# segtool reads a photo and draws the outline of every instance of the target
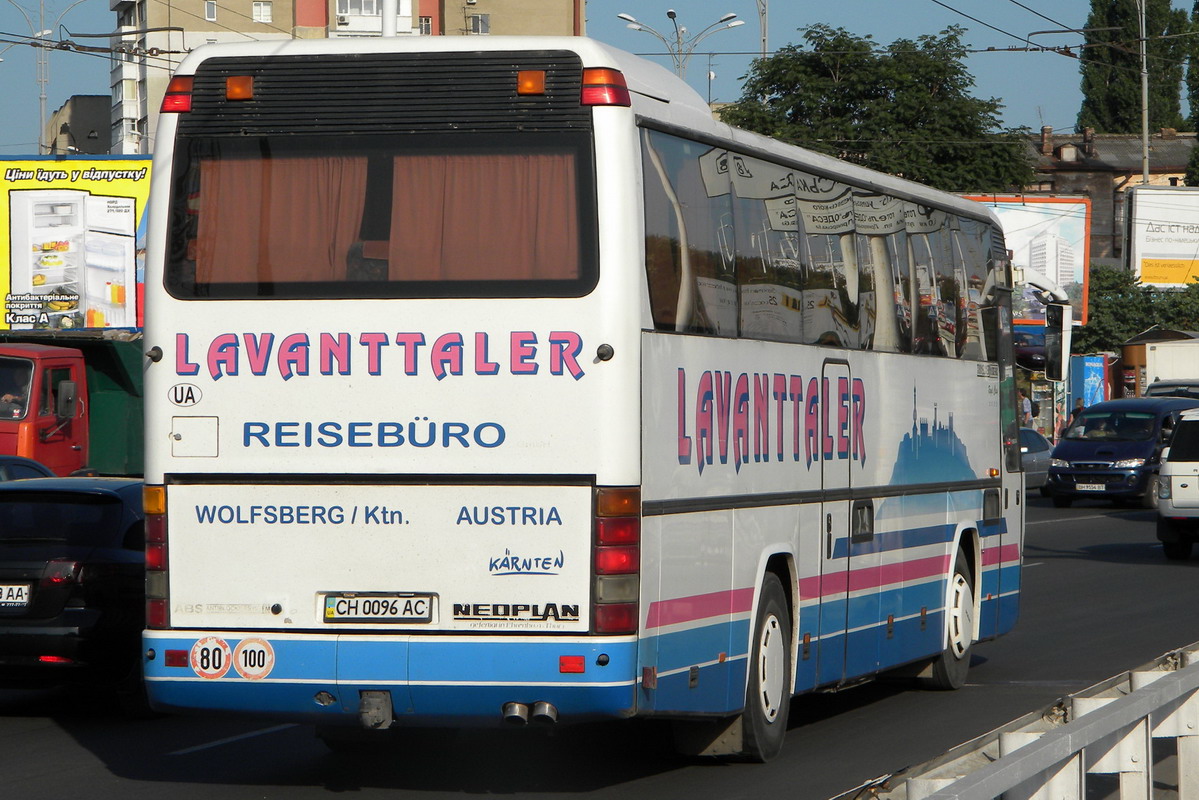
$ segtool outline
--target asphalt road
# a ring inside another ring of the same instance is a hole
[[[178,717],[126,721],[113,711],[104,697],[69,691],[0,691],[0,794],[23,800],[85,794],[90,798],[315,798],[350,792],[356,798],[432,798],[484,794],[536,797],[755,798],[772,796],[826,800],[868,780],[923,761],[1054,700],[1199,639],[1199,615],[1193,611],[1199,558],[1185,564],[1166,562],[1154,537],[1152,513],[1085,503],[1059,510],[1034,497],[1029,507],[1021,620],[1014,633],[976,648],[969,684],[958,692],[927,692],[885,682],[795,700],[785,752],[769,765],[753,765],[681,758],[665,750],[654,727],[616,724],[561,729],[548,736],[529,731],[446,734],[440,737],[402,740],[390,749],[344,755],[329,753],[307,728],[260,721]]]

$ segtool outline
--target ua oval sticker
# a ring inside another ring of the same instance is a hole
[[[168,390],[168,398],[174,405],[182,407],[187,407],[196,405],[202,399],[202,393],[199,387],[189,383],[181,383],[173,386]]]

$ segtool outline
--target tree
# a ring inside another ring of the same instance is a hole
[[[1148,118],[1150,130],[1165,127],[1182,128],[1184,123],[1180,108],[1180,96],[1185,62],[1192,48],[1188,35],[1191,29],[1186,11],[1171,9],[1170,0],[1093,0],[1085,27],[1087,31],[1081,66],[1083,99],[1078,119],[1078,129],[1092,128],[1099,133],[1140,133],[1142,125],[1141,65],[1139,52],[1140,30],[1140,3],[1145,2],[1147,70],[1149,91]]]
[[[915,41],[900,39],[880,51],[869,36],[859,38],[842,29],[819,24],[802,29],[809,50],[791,44],[753,63],[739,101],[723,109],[721,116],[725,122],[878,170],[950,191],[991,192],[1018,190],[1032,181],[1033,169],[1027,150],[1026,129],[1000,129],[1000,101],[974,98],[968,93],[975,83],[963,64],[962,28],[954,26],[936,35],[923,35]]]
[[[1187,102],[1191,112],[1188,129],[1192,131],[1199,130],[1199,89],[1199,41],[1199,37],[1193,35],[1186,38],[1187,54],[1187,65],[1185,82]],[[1199,0],[1196,0],[1191,13],[1191,31],[1199,30]],[[1192,183],[1188,176],[1187,185],[1197,185]]]
[[[1119,350],[1121,344],[1137,334],[1156,325],[1175,330],[1199,330],[1199,284],[1191,283],[1181,290],[1163,290],[1141,284],[1133,274],[1121,268],[1092,266],[1089,279],[1088,323],[1075,331],[1072,340],[1072,350],[1075,354]]]

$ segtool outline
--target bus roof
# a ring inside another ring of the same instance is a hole
[[[920,202],[935,202],[940,207],[999,226],[998,217],[985,205],[892,175],[863,168],[845,161],[790,145],[775,139],[727,125],[716,119],[710,106],[689,84],[661,65],[587,37],[527,36],[401,36],[385,38],[379,37],[274,40],[201,45],[185,57],[175,74],[192,75],[201,61],[215,57],[326,55],[401,52],[471,52],[567,50],[578,54],[585,67],[617,68],[624,76],[632,98],[632,109],[641,119],[708,136],[714,146],[729,146],[752,155],[756,152],[826,176],[897,197]]]

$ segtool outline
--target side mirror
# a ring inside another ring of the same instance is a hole
[[[1067,379],[1071,342],[1072,320],[1070,306],[1060,303],[1048,303],[1045,309],[1045,372],[1047,380],[1060,381]]]
[[[77,413],[77,384],[73,381],[62,381],[57,384],[56,415],[59,419],[67,419],[75,417]]]

